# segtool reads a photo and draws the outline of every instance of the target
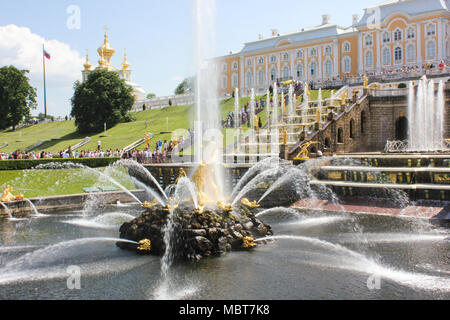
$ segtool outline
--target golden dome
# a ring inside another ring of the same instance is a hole
[[[100,54],[99,67],[101,69],[106,67],[107,65],[106,61],[104,57],[104,51],[102,50]]]
[[[85,69],[85,71],[90,71],[90,70],[92,66],[90,63],[89,58],[88,51],[87,49],[86,57],[86,61],[84,65]]]
[[[122,64],[122,70],[124,71],[129,70],[127,69],[131,66],[130,65],[127,61],[127,58],[126,49],[124,55],[124,60]]]
[[[102,46],[97,49],[99,50],[97,50],[101,58],[102,57],[103,57],[106,63],[109,64],[110,64],[112,56],[114,55],[115,51],[110,45],[108,39],[108,34],[105,30],[104,42]]]

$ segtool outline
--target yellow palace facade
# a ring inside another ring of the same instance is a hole
[[[439,63],[450,58],[449,39],[449,0],[390,0],[376,6],[365,9],[364,16],[353,15],[352,26],[345,28],[330,23],[330,15],[322,16],[322,24],[316,27],[306,28],[299,31],[280,35],[277,30],[272,30],[272,37],[264,39],[260,34],[258,41],[246,43],[241,51],[217,58],[216,63],[219,73],[219,92],[221,96],[230,95],[236,87],[245,95],[253,87],[257,93],[264,93],[273,82],[289,80],[320,83],[327,80],[331,81],[368,74],[379,74],[383,72],[391,72],[407,66],[420,68],[427,63]]]

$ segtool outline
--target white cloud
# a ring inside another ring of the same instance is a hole
[[[53,83],[63,86],[72,85],[74,81],[81,80],[81,71],[83,67],[83,59],[78,51],[72,50],[68,44],[55,40],[47,40],[40,36],[31,32],[29,28],[12,25],[0,27],[0,65],[13,65],[21,69],[29,69],[31,79],[42,79],[43,70],[42,63],[42,46],[44,43],[46,51],[51,54],[51,60],[46,60],[46,74],[48,79]]]
[[[46,61],[46,75],[48,100],[53,100],[59,108],[48,105],[49,113],[55,115],[62,115],[70,113],[70,104],[69,100],[73,92],[72,88],[73,84],[76,80],[81,80],[81,71],[83,68],[84,58],[81,57],[79,52],[70,48],[68,44],[55,40],[47,40],[38,34],[32,33],[29,28],[12,25],[0,26],[0,67],[12,65],[20,69],[25,69],[31,72],[27,75],[30,79],[31,85],[38,89],[38,103],[42,105],[43,71],[43,56],[42,45],[45,44],[45,50],[51,55],[51,59]],[[39,112],[43,106],[39,106]]]

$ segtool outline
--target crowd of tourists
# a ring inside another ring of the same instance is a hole
[[[178,151],[182,150],[184,143],[183,137],[176,141],[160,140],[156,142],[153,151],[150,145],[143,150],[136,150],[126,151],[117,149],[101,150],[101,149],[93,151],[87,150],[72,150],[70,147],[66,150],[55,153],[41,151],[43,152],[33,152],[17,151],[10,153],[4,152],[0,154],[0,160],[18,160],[27,159],[31,160],[42,159],[70,159],[93,158],[104,158],[113,157],[125,159],[132,159],[144,164],[157,163],[167,163],[171,161],[171,155],[174,149],[178,147]]]

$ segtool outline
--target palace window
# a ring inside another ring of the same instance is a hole
[[[288,66],[285,66],[283,69],[283,77],[286,79],[290,77],[290,70]]]
[[[349,73],[351,72],[351,61],[350,57],[345,57],[344,60],[344,73],[348,74]]]
[[[251,59],[247,59],[247,66],[252,66],[252,60]]]
[[[265,74],[264,70],[260,70],[258,76],[258,80],[260,85],[264,85],[265,78]]]
[[[312,77],[315,77],[317,74],[317,66],[316,62],[312,62],[310,65],[310,72]]]
[[[284,53],[283,56],[283,60],[285,61],[289,60],[289,54],[288,53]]]
[[[252,86],[253,78],[252,72],[249,71],[247,74],[246,81],[247,79],[247,88],[250,88]]]
[[[303,50],[299,50],[298,52],[297,50],[297,58],[299,59],[303,58]]]
[[[325,63],[325,74],[329,76],[330,75],[332,74],[333,70],[332,62],[329,60],[328,59]]]
[[[233,70],[237,70],[238,68],[238,62],[235,61],[233,64]]]
[[[436,34],[436,28],[435,24],[429,24],[426,29],[427,36],[435,36]]]
[[[226,72],[227,70],[227,64],[225,63],[223,64],[222,65],[222,72]]]
[[[389,43],[391,41],[391,37],[390,32],[385,32],[383,35],[383,43]]]
[[[327,54],[331,54],[332,52],[332,47],[330,46],[326,46],[325,49],[325,53]]]
[[[227,84],[228,80],[226,76],[223,76],[222,79],[222,89],[227,89]]]
[[[391,52],[389,48],[384,48],[383,51],[383,64],[386,65],[390,65],[391,63]]]
[[[372,46],[373,44],[373,37],[370,35],[369,35],[365,37],[365,42],[366,46]]]
[[[235,73],[232,76],[232,86],[236,88],[237,86],[238,88],[238,75],[239,74]]]
[[[434,41],[428,41],[427,44],[426,48],[427,50],[427,57],[432,58],[436,56],[436,46]]]
[[[297,78],[303,78],[303,66],[304,65],[301,64],[297,65]]]
[[[263,57],[259,57],[258,60],[258,64],[261,64],[259,65],[264,64],[264,58]]]
[[[317,56],[317,49],[316,48],[312,48],[310,54],[311,52],[311,56]]]
[[[276,81],[277,75],[276,70],[274,69],[272,69],[270,74],[270,78],[272,82]]]
[[[415,45],[411,44],[409,46],[408,44],[407,51],[407,57],[408,61],[412,61],[415,60],[416,56],[416,54]]]
[[[271,56],[271,61],[270,59],[271,63],[276,63],[277,61],[277,60],[276,56]]]
[[[415,32],[414,28],[409,28],[407,31],[407,39],[415,39]]]
[[[345,42],[347,43],[344,43],[343,50],[345,52],[350,52],[351,50],[351,46],[349,42]]]
[[[400,29],[396,29],[394,33],[394,41],[402,41],[402,31]]]
[[[365,65],[369,67],[373,66],[373,55],[372,50],[371,52],[370,50],[366,52],[365,57]]]
[[[401,47],[396,47],[394,53],[395,64],[396,63],[401,63],[403,59],[403,52]]]

